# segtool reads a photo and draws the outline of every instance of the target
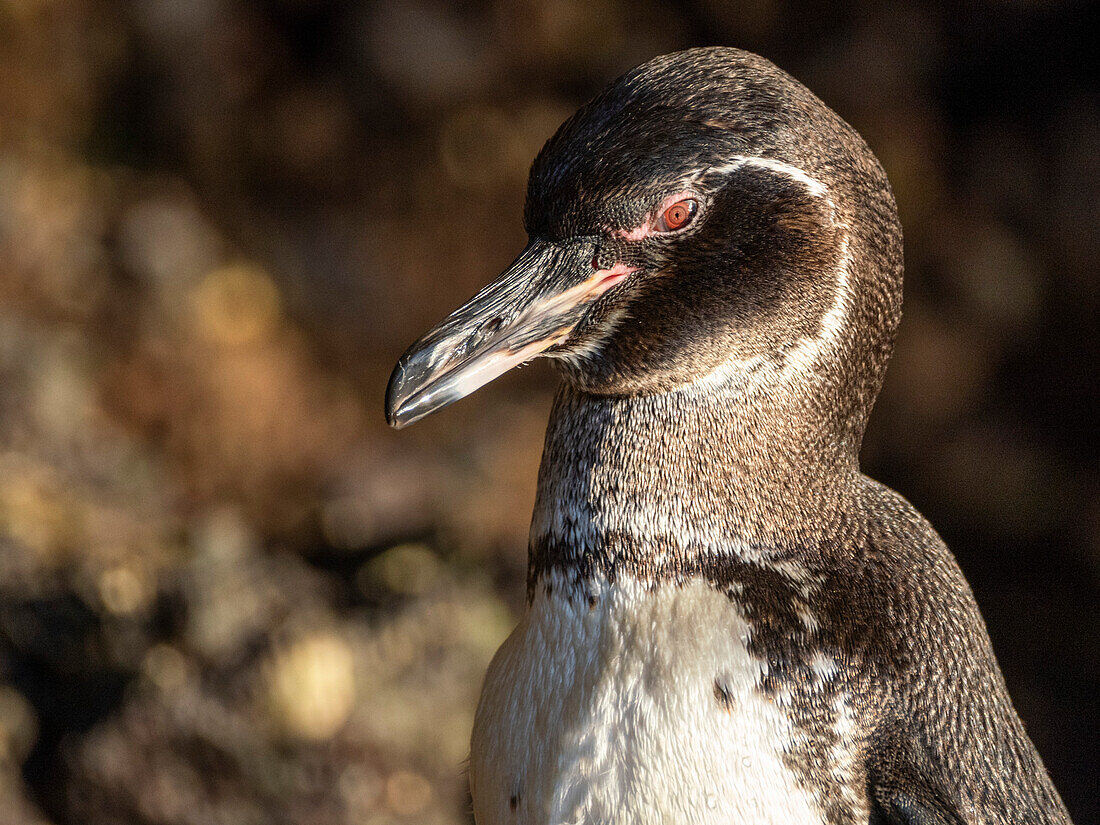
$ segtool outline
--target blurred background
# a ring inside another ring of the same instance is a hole
[[[806,83],[865,136],[893,179],[906,232],[907,302],[898,349],[863,452],[866,470],[905,493],[942,531],[975,588],[1017,705],[1078,823],[1099,821],[1100,639],[1100,450],[1098,365],[1100,120],[1096,4],[1032,0],[941,2],[558,0],[262,0],[0,0],[0,821],[5,825],[332,823],[470,823],[462,768],[482,672],[522,607],[526,533],[554,373],[534,365],[400,434],[386,430],[381,408],[388,371],[409,342],[498,273],[524,244],[521,213],[527,164],[562,119],[618,73],[657,54],[693,45],[731,44],[763,53]]]

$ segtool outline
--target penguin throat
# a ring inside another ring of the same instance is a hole
[[[626,398],[587,395],[565,386],[558,393],[547,434],[530,537],[530,575],[535,578],[554,568],[589,569],[614,577],[620,571],[644,580],[682,576],[724,559],[767,563],[820,552],[844,526],[837,515],[851,509],[858,478],[854,449],[815,424],[809,411],[792,408],[761,409],[761,397],[730,392],[680,393]]]

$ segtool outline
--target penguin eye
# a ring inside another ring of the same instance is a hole
[[[668,207],[657,219],[655,228],[660,232],[671,232],[681,230],[691,223],[698,211],[698,201],[689,198],[677,202]]]

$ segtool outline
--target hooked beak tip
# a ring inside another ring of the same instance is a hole
[[[417,415],[411,414],[409,410],[400,407],[396,409],[388,408],[386,412],[386,419],[389,426],[396,430],[400,430],[424,417],[427,413]]]
[[[410,370],[408,353],[400,359],[391,376],[387,388],[385,400],[385,414],[388,425],[395,429],[402,429],[428,413],[414,414],[425,388],[423,371]],[[418,372],[415,377],[412,372]]]

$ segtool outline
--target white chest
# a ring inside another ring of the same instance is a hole
[[[553,593],[548,597],[541,585],[525,617],[498,652],[488,672],[473,731],[470,771],[475,818],[479,825],[594,825],[821,824],[823,815],[813,797],[786,768],[782,756],[795,735],[786,713],[757,689],[765,666],[746,650],[749,629],[727,597],[700,581],[652,590],[632,580],[590,583],[588,592],[570,594],[564,581],[552,579]]]

